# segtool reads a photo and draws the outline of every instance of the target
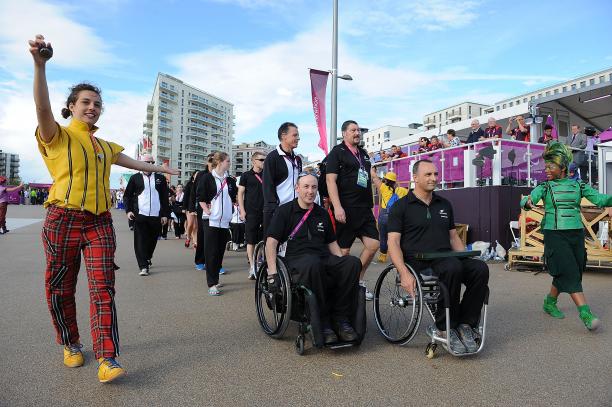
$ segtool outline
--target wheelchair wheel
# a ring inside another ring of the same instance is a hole
[[[229,239],[226,244],[226,251],[232,251],[232,247],[233,241],[232,233],[230,229],[228,229]]]
[[[254,259],[253,263],[254,271],[253,269],[254,274],[257,274],[258,270],[260,269],[261,265],[265,263],[265,248],[264,241],[259,241],[256,245],[254,249],[253,259]]]
[[[296,352],[298,355],[302,355],[304,354],[305,342],[305,338],[301,333],[296,339],[295,344],[295,348]]]
[[[415,298],[412,297],[400,287],[400,277],[395,267],[391,265],[384,270],[379,277],[376,283],[373,302],[375,319],[380,332],[389,342],[397,344],[404,345],[410,341],[417,332],[421,321],[423,307],[422,290],[420,280],[416,273],[409,266],[408,269],[416,280],[416,293]]]
[[[255,298],[258,319],[261,326],[266,334],[275,338],[281,338],[284,334],[288,326],[290,320],[292,305],[292,296],[289,275],[286,267],[280,259],[277,259],[277,275],[280,279],[280,290],[275,294],[270,293],[267,286],[267,264],[264,262],[259,269],[256,279]]]

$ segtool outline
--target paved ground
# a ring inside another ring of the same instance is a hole
[[[504,271],[500,265],[492,265],[489,343],[481,355],[468,359],[456,359],[442,351],[434,361],[424,358],[425,336],[423,331],[405,348],[387,343],[378,333],[369,307],[368,334],[361,348],[341,351],[313,350],[300,357],[293,351],[294,329],[290,329],[285,339],[278,341],[268,338],[259,327],[255,313],[252,282],[246,279],[244,253],[231,253],[224,264],[231,273],[223,278],[226,293],[217,299],[206,295],[204,276],[193,269],[191,253],[178,240],[161,241],[155,256],[153,272],[149,277],[138,277],[132,249],[132,237],[121,213],[115,212],[118,247],[117,300],[122,348],[121,361],[130,374],[123,381],[104,386],[97,382],[88,324],[87,286],[82,275],[77,299],[81,331],[87,358],[85,366],[74,370],[62,367],[61,348],[54,344],[52,327],[44,298],[43,255],[39,239],[41,224],[28,222],[0,238],[0,406],[118,405],[122,406],[211,405],[300,405],[428,405],[563,406],[611,406],[612,398],[612,273],[586,273],[584,280],[586,292],[605,327],[596,334],[585,331],[567,297],[562,297],[561,306],[569,316],[560,322],[547,317],[539,309],[550,280],[548,276]],[[42,219],[42,208],[10,206],[9,218]],[[383,266],[375,265],[368,276],[371,286]]]

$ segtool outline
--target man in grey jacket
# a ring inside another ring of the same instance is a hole
[[[571,127],[572,134],[566,139],[566,143],[572,150],[573,157],[573,161],[578,167],[580,171],[580,175],[582,180],[586,182],[588,181],[588,165],[585,153],[585,151],[587,144],[587,138],[585,134],[580,132],[580,126],[577,124],[573,124]]]

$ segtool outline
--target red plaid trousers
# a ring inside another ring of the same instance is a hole
[[[116,243],[111,214],[108,212],[98,215],[83,211],[62,208],[54,206],[49,206],[42,232],[42,238],[46,256],[46,271],[45,278],[46,298],[59,344],[69,345],[79,342],[79,335],[76,317],[75,292],[82,251],[88,278],[90,301],[90,323],[93,342],[93,348],[96,358],[105,357],[116,357],[119,353],[119,342],[116,310],[114,302],[115,267],[114,258]]]

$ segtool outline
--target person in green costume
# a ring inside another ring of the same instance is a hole
[[[581,319],[588,330],[596,330],[601,324],[599,318],[592,312],[586,301],[582,286],[582,276],[587,260],[584,231],[581,216],[580,202],[583,197],[599,207],[612,207],[612,196],[599,193],[589,185],[581,181],[567,178],[569,166],[573,159],[571,151],[564,144],[554,141],[547,145],[543,155],[547,180],[536,187],[530,194],[521,200],[521,208],[529,209],[543,199],[545,212],[541,225],[544,238],[544,255],[549,273],[553,278],[550,293],[544,298],[543,311],[555,318],[564,318],[564,314],[557,306],[558,295],[564,291],[569,294],[576,305]]]

